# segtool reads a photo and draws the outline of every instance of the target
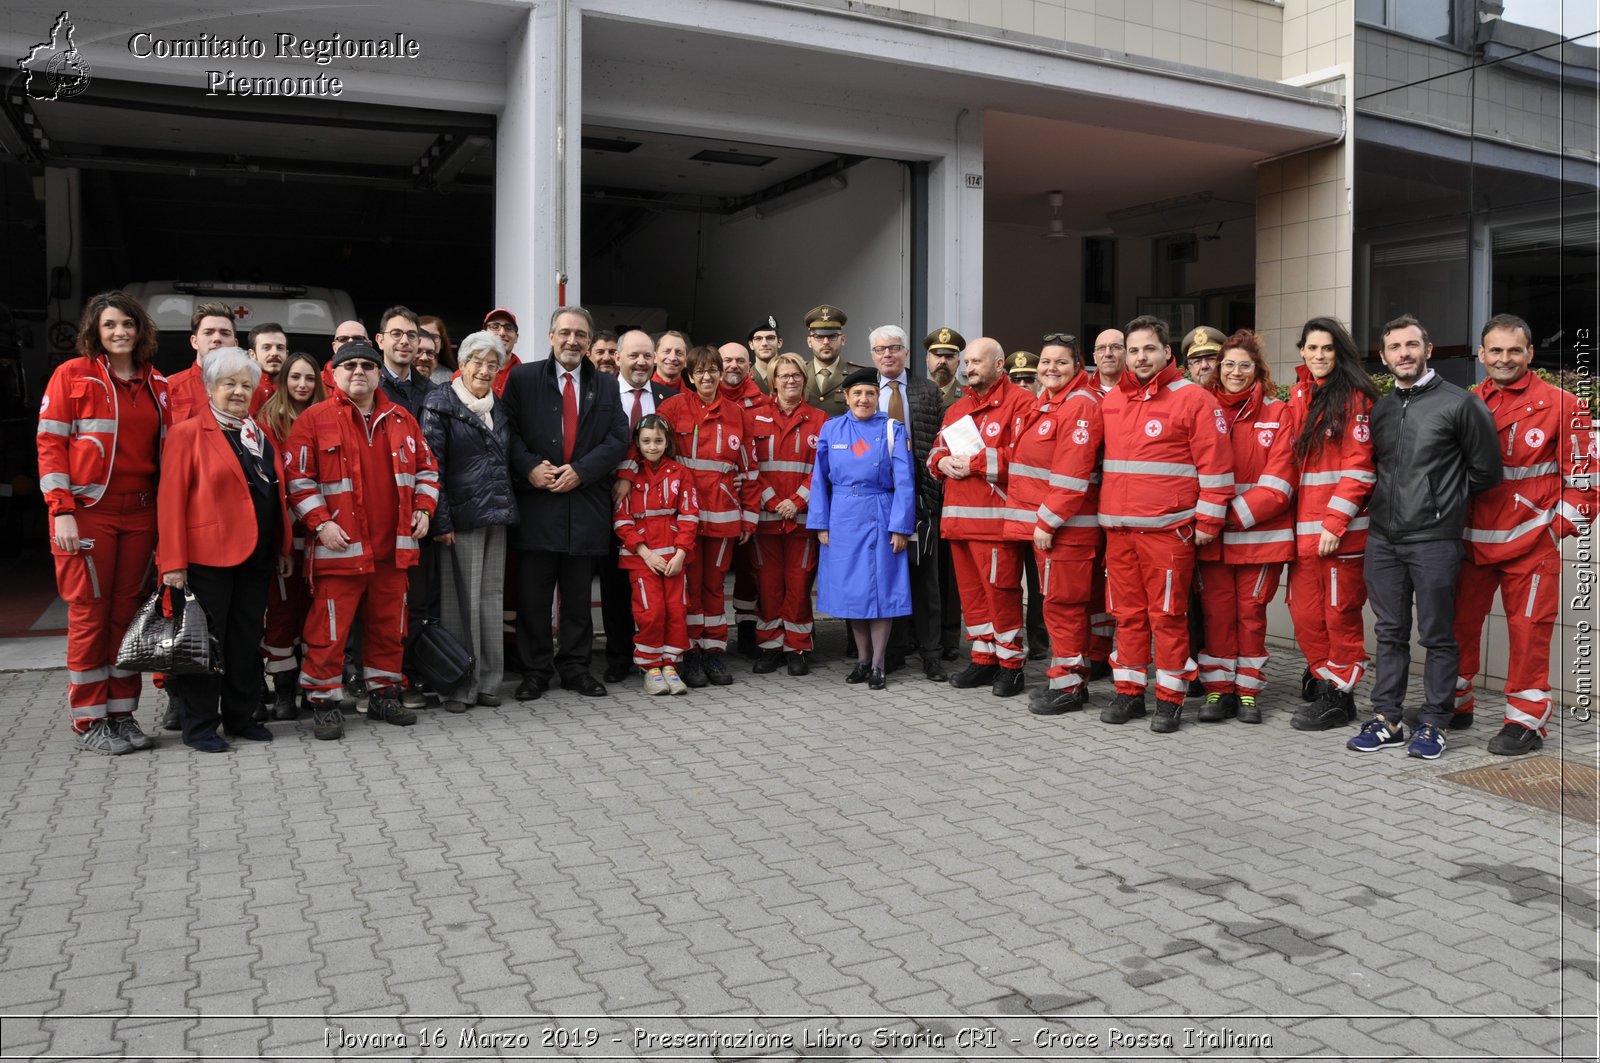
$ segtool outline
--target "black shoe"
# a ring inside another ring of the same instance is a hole
[[[762,652],[759,658],[751,669],[754,674],[769,674],[777,670],[783,659],[783,651],[776,649],[770,649]]]
[[[993,696],[1006,698],[1017,696],[1023,692],[1025,684],[1022,668],[1012,669],[1002,668],[990,687]]]
[[[869,673],[867,681],[868,688],[872,690],[882,690],[886,688],[886,679],[885,672],[880,669],[872,669]]]
[[[788,653],[787,668],[788,675],[794,677],[801,677],[809,674],[809,666],[808,655],[802,652]]]
[[[607,683],[623,683],[628,677],[631,670],[631,665],[624,663],[608,663],[603,673],[603,680]]]
[[[1135,695],[1118,693],[1108,705],[1102,710],[1100,719],[1102,723],[1117,725],[1125,724],[1131,719],[1144,717],[1147,713],[1144,694]]]
[[[865,662],[858,662],[847,676],[845,680],[846,684],[860,684],[868,679],[872,671],[869,664]]]
[[[1096,660],[1090,660],[1087,680],[1094,681],[1112,676],[1112,669],[1108,662]]]
[[[972,662],[964,669],[949,679],[950,686],[961,688],[973,688],[981,686],[992,685],[998,677],[1000,669],[998,664],[982,665]]]
[[[274,736],[272,731],[259,723],[253,723],[248,726],[239,730],[228,729],[227,734],[229,738],[242,739],[260,742],[269,742],[273,741]]]
[[[1171,733],[1179,731],[1183,707],[1181,703],[1174,703],[1157,699],[1155,715],[1151,718],[1150,729],[1153,733]]]
[[[310,700],[309,705],[313,719],[313,734],[316,739],[325,741],[341,739],[344,730],[343,717],[338,700]]]
[[[1040,688],[1030,700],[1029,712],[1036,715],[1052,716],[1081,711],[1086,701],[1087,693],[1081,687],[1076,691]]]
[[[1208,693],[1205,701],[1197,712],[1197,719],[1201,722],[1220,722],[1234,718],[1239,714],[1239,698],[1237,694],[1231,693],[1222,694],[1216,693]]]
[[[1312,702],[1317,701],[1322,692],[1322,682],[1307,667],[1302,674],[1300,682],[1301,697],[1303,701]]]
[[[548,680],[532,676],[525,676],[514,692],[514,698],[519,701],[532,701],[540,699],[548,689]]]
[[[761,652],[756,635],[756,623],[752,621],[739,621],[737,625],[737,635],[736,652],[748,659],[754,659],[760,656]]]
[[[370,695],[367,714],[369,721],[376,722],[382,721],[398,726],[410,726],[415,724],[417,719],[415,713],[403,707],[398,698],[391,694],[387,695]]]
[[[685,685],[692,689],[704,688],[709,684],[705,664],[705,655],[701,650],[691,649],[686,653],[678,670],[681,678]]]
[[[603,683],[587,672],[582,672],[569,677],[563,677],[561,681],[562,687],[585,697],[601,697],[609,693]]]
[[[1197,678],[1190,681],[1187,688],[1187,696],[1192,697],[1197,697],[1204,696],[1206,692],[1204,684]]]
[[[1452,716],[1447,729],[1453,731],[1464,730],[1472,727],[1474,720],[1474,716],[1472,712],[1460,713],[1459,712]]]
[[[702,653],[702,664],[706,680],[710,685],[723,686],[732,685],[734,678],[727,668],[721,653]]]
[[[179,707],[176,695],[168,690],[167,695],[168,701],[160,724],[161,730],[172,731],[181,731],[182,727],[179,714]]]
[[[1538,732],[1515,723],[1506,723],[1501,730],[1488,743],[1488,752],[1499,755],[1516,756],[1536,752],[1542,748],[1543,739]]]
[[[1321,697],[1317,701],[1301,706],[1291,719],[1291,728],[1304,731],[1322,731],[1342,726],[1355,718],[1355,708],[1352,694],[1341,691],[1331,683],[1326,685]]]
[[[270,711],[271,719],[283,721],[297,719],[299,715],[298,698],[298,682],[296,673],[290,671],[275,674],[273,680],[275,691],[275,698]]]
[[[959,653],[957,649],[952,648],[942,650],[940,655],[942,660],[946,662],[953,662],[959,658]]]
[[[1262,712],[1254,694],[1239,695],[1239,707],[1237,717],[1240,723],[1249,724],[1262,724]]]
[[[923,668],[925,676],[928,680],[941,683],[948,683],[948,675],[937,657],[929,657],[923,659]]]

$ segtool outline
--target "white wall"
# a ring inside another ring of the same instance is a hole
[[[910,215],[906,205],[905,168],[887,160],[869,160],[845,172],[847,187],[816,200],[759,218],[751,214],[732,220],[710,215],[662,214],[631,238],[616,254],[585,262],[585,300],[596,303],[658,306],[698,344],[743,340],[753,321],[770,313],[778,317],[787,348],[805,353],[803,313],[822,302],[831,303],[848,314],[849,357],[866,364],[868,329],[881,323],[909,327],[909,256]]]

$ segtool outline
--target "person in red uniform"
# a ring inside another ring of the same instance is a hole
[[[252,329],[249,335],[249,355],[261,367],[261,379],[251,399],[250,413],[253,418],[278,387],[281,371],[288,354],[287,337],[282,325],[275,322],[264,322]]]
[[[648,695],[685,695],[689,689],[677,671],[688,644],[684,573],[688,559],[696,545],[699,517],[692,474],[674,459],[674,438],[671,425],[657,413],[641,416],[632,433],[637,469],[615,507],[614,529],[621,544],[621,567],[629,578],[635,622],[634,662],[645,673],[644,690]]]
[[[1474,707],[1473,681],[1481,661],[1481,631],[1497,589],[1501,597],[1509,639],[1504,724],[1488,744],[1489,753],[1514,756],[1539,751],[1552,710],[1549,663],[1552,638],[1561,600],[1561,559],[1557,538],[1587,535],[1597,508],[1596,475],[1600,457],[1590,412],[1581,399],[1540,379],[1530,369],[1534,353],[1530,327],[1521,318],[1501,313],[1484,323],[1478,355],[1489,377],[1475,392],[1494,416],[1505,475],[1502,483],[1471,498],[1463,537],[1467,546],[1458,585],[1455,635],[1461,651],[1453,729],[1470,724]]]
[[[812,595],[819,555],[815,534],[805,528],[818,435],[827,418],[821,411],[803,402],[807,375],[805,363],[797,354],[785,353],[774,357],[767,368],[773,389],[773,405],[765,412],[772,417],[772,431],[755,439],[755,455],[760,484],[758,529],[754,539],[755,571],[759,579],[756,632],[762,655],[752,668],[758,675],[773,672],[788,653],[787,674],[801,677],[809,672],[808,655],[814,647]]]
[[[1032,547],[1039,576],[1042,609],[1052,655],[1045,685],[1030,698],[1030,712],[1042,716],[1081,710],[1087,699],[1086,682],[1090,633],[1089,606],[1095,558],[1102,540],[1097,518],[1099,466],[1104,429],[1098,399],[1075,349],[1063,333],[1040,348],[1037,369],[1040,390],[1036,404],[1017,427],[1010,468],[1011,495],[1006,534]]]
[[[352,620],[361,615],[364,681],[371,695],[367,718],[407,726],[417,719],[398,700],[406,625],[407,570],[418,561],[417,541],[425,535],[438,500],[438,468],[416,419],[383,393],[379,384],[381,355],[364,341],[352,341],[341,346],[332,361],[337,389],[329,399],[308,409],[294,424],[286,443],[287,496],[296,518],[314,540],[308,567],[313,597],[303,633],[305,652],[300,683],[313,710],[315,737],[329,741],[343,736],[339,699],[343,685],[345,644]]]
[[[1288,603],[1297,642],[1318,687],[1291,719],[1291,726],[1300,730],[1326,730],[1355,720],[1354,688],[1367,668],[1362,610],[1367,598],[1364,567],[1368,522],[1366,506],[1376,481],[1369,416],[1379,391],[1364,369],[1357,346],[1342,324],[1329,317],[1314,317],[1303,325],[1298,347],[1304,360],[1289,402],[1298,472],[1294,495],[1296,551],[1289,573]]]
[[[750,436],[748,441],[753,454],[758,454],[768,447],[773,430],[772,401],[760,388],[751,373],[751,353],[743,343],[731,342],[718,347],[724,367],[720,392],[725,399],[737,403],[745,409]],[[761,655],[756,632],[758,584],[756,569],[756,545],[753,540],[741,544],[735,551],[732,568],[734,575],[732,602],[737,634],[737,650],[743,656],[754,659]]]
[[[668,398],[657,410],[673,427],[677,461],[693,473],[700,512],[699,541],[688,563],[686,587],[689,649],[684,661],[683,678],[689,687],[730,684],[732,679],[723,660],[727,645],[727,620],[725,614],[725,580],[736,544],[746,542],[756,531],[758,483],[749,445],[748,417],[742,406],[721,396],[722,360],[716,348],[702,346],[691,349],[684,377],[694,388]],[[618,479],[631,480],[636,472],[633,461],[625,461],[618,471]]]
[[[274,695],[270,718],[289,721],[298,717],[299,685],[298,681],[300,641],[310,603],[304,560],[306,541],[303,527],[295,524],[292,531],[289,573],[272,577],[268,587],[265,621],[260,650],[266,674],[272,679]],[[292,425],[305,410],[327,398],[316,358],[302,350],[289,356],[280,370],[281,385],[261,408],[257,419],[281,465]]]
[[[141,686],[141,676],[114,666],[123,635],[138,608],[157,539],[156,492],[161,445],[170,422],[167,380],[152,367],[158,339],[154,323],[136,298],[115,290],[94,296],[85,305],[77,340],[78,357],[63,362],[52,375],[41,402],[37,433],[39,484],[48,510],[58,590],[68,607],[67,663],[70,724],[81,749],[108,756],[153,748],[155,739],[145,734],[134,719]]]
[[[1256,333],[1242,328],[1223,341],[1212,388],[1228,423],[1234,470],[1234,495],[1221,539],[1199,549],[1197,575],[1205,626],[1205,645],[1197,658],[1206,696],[1197,716],[1201,722],[1217,722],[1236,717],[1243,723],[1259,724],[1262,718],[1258,698],[1265,686],[1267,607],[1279,588],[1283,567],[1294,555],[1292,497],[1295,472],[1287,405],[1276,398],[1276,388]]]
[[[1127,363],[1118,385],[1102,402],[1105,436],[1099,516],[1107,535],[1107,598],[1118,629],[1111,663],[1117,696],[1101,713],[1102,722],[1118,725],[1145,714],[1145,695],[1153,635],[1157,703],[1150,730],[1160,734],[1179,730],[1185,692],[1198,667],[1190,655],[1186,615],[1196,549],[1214,541],[1220,533],[1234,492],[1227,422],[1213,394],[1185,379],[1173,361],[1167,324],[1148,314],[1134,319],[1126,327]]]
[[[521,364],[521,360],[515,353],[515,347],[520,334],[517,319],[509,309],[501,307],[492,310],[485,316],[482,328],[500,338],[506,349],[506,359],[497,374],[493,387],[493,391],[497,399],[503,397],[511,371],[516,366]]]
[[[928,468],[943,484],[941,535],[950,541],[968,637],[972,643],[970,666],[950,678],[951,685],[963,689],[989,684],[995,697],[1015,696],[1023,691],[1023,609],[1021,585],[1024,544],[1006,539],[1010,463],[1015,427],[1033,406],[1035,396],[1006,378],[1004,348],[993,338],[979,337],[962,352],[968,388],[964,397],[946,411],[941,432],[929,455]],[[961,429],[975,429],[976,439],[963,443]]]
[[[1105,594],[1106,586],[1104,543],[1103,538],[1095,560],[1094,576],[1089,607],[1091,629],[1089,655],[1090,661],[1089,680],[1095,680],[1111,675],[1109,661],[1115,634],[1114,621],[1107,610]],[[1117,385],[1124,371],[1126,359],[1126,337],[1120,329],[1104,329],[1095,337],[1093,352],[1093,364],[1089,369],[1089,388],[1102,401]]]
[[[196,303],[191,315],[191,346],[195,352],[195,360],[192,365],[174,374],[169,381],[170,403],[173,424],[178,424],[209,409],[210,399],[201,377],[201,364],[206,354],[215,349],[236,346],[235,321],[233,311],[226,303]]]

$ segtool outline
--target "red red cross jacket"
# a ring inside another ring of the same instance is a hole
[[[1031,542],[1035,528],[1055,533],[1054,543],[1096,547],[1102,538],[1098,523],[1099,465],[1104,431],[1099,399],[1090,388],[1088,375],[1082,371],[1063,388],[1040,395],[1036,406],[1016,429],[1010,468],[1011,505],[1006,537]]]
[[[805,530],[805,516],[809,503],[811,481],[818,436],[828,417],[820,410],[801,401],[792,412],[784,413],[775,402],[761,413],[771,417],[771,433],[763,435],[758,432],[754,443],[759,481],[759,531],[765,535]],[[793,501],[799,512],[796,519],[785,519],[773,510],[784,500]]]
[[[715,538],[736,538],[745,532],[754,532],[757,524],[757,477],[749,446],[750,434],[746,410],[721,396],[706,404],[696,393],[680,393],[667,399],[656,411],[673,426],[677,462],[691,471],[700,510],[700,535]],[[632,455],[618,468],[618,479],[631,480],[636,472],[637,455]]]
[[[414,417],[379,390],[375,393],[373,414],[368,422],[345,393],[336,390],[332,397],[303,411],[289,432],[284,459],[288,498],[295,519],[307,528],[312,546],[307,570],[331,574],[354,574],[374,571],[375,553],[364,512],[361,448],[382,443],[389,450],[398,500],[394,564],[403,569],[418,563],[418,543],[411,535],[414,510],[431,515],[438,505],[438,466]],[[315,529],[328,520],[336,521],[352,542],[344,551],[330,551],[315,541]]]
[[[56,369],[47,385],[41,404],[37,432],[39,484],[51,516],[73,512],[77,507],[91,507],[102,498],[113,470],[119,421],[118,400],[104,356],[71,358]],[[163,441],[171,422],[168,380],[152,367],[147,370],[146,383],[161,415],[160,437]]]
[[[1116,388],[1102,402],[1105,438],[1099,510],[1101,527],[1136,531],[1179,527],[1193,523],[1197,530],[1220,534],[1233,494],[1232,456],[1227,440],[1228,426],[1214,394],[1184,379],[1176,365],[1171,363],[1142,385],[1131,371],[1125,372]]]
[[[1367,539],[1368,517],[1365,510],[1376,481],[1370,422],[1371,407],[1365,396],[1356,392],[1349,401],[1342,439],[1325,439],[1321,449],[1307,455],[1301,463],[1295,487],[1295,529],[1298,557],[1317,558],[1319,538],[1324,530],[1341,537],[1338,555],[1363,554]],[[1290,404],[1291,435],[1298,436],[1309,415],[1314,388],[1320,386],[1303,365],[1297,369],[1298,382],[1292,390]]]
[[[967,459],[970,475],[960,479],[949,478],[939,467],[940,460],[951,455],[942,430],[929,453],[928,469],[943,486],[940,535],[949,539],[995,541],[1006,539],[1006,524],[1009,514],[1009,469],[1016,425],[1034,407],[1035,395],[1003,377],[981,395],[969,387],[963,397],[945,411],[943,426],[948,427],[966,416],[971,416],[984,443],[984,448]]]
[[[1494,416],[1504,468],[1502,483],[1471,498],[1464,534],[1469,558],[1478,565],[1492,565],[1524,556],[1549,535],[1556,538],[1586,534],[1596,512],[1600,453],[1589,411],[1579,398],[1538,378],[1531,370],[1517,381],[1503,387],[1486,380],[1476,391]]]
[[[1234,471],[1234,495],[1221,539],[1198,550],[1198,556],[1205,560],[1219,560],[1232,565],[1262,565],[1292,560],[1295,548],[1292,501],[1294,480],[1293,439],[1287,404],[1265,393],[1260,380],[1237,397],[1218,390],[1214,395],[1230,425],[1230,441]]]
[[[620,542],[620,566],[627,569],[644,570],[648,567],[635,551],[642,545],[669,559],[675,552],[692,552],[699,530],[699,510],[692,475],[684,466],[671,459],[663,459],[653,468],[644,462],[629,483],[629,491],[615,504],[613,525]]]
[[[195,363],[177,372],[169,379],[170,403],[173,425],[179,424],[210,408],[210,398],[204,386],[198,359]]]

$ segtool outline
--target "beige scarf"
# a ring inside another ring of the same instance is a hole
[[[474,396],[461,378],[457,377],[450,382],[452,389],[468,410],[479,418],[487,429],[493,429],[492,414],[495,398],[492,389],[481,398]]]

